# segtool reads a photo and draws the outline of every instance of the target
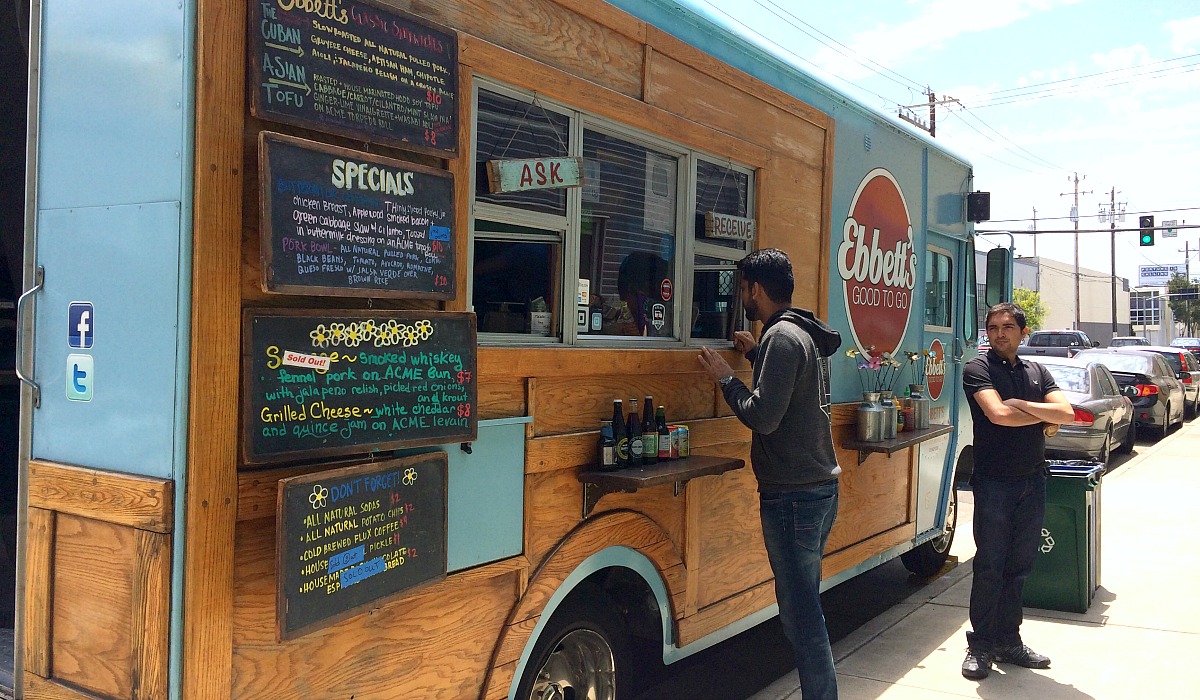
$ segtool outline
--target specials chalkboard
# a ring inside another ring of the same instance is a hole
[[[278,310],[246,310],[243,320],[243,459],[250,464],[361,453],[404,447],[474,441],[477,435],[476,319],[474,314],[430,311]]]
[[[260,247],[263,289],[269,292],[353,296],[452,299],[455,295],[454,181],[449,172],[263,131],[260,137],[260,182],[261,190]]]
[[[297,2],[293,0],[257,0],[249,3],[248,54],[252,114],[258,117],[437,155],[457,152],[458,58],[456,33],[397,10],[355,0],[324,0],[320,2]]]
[[[280,480],[278,488],[276,567],[277,597],[277,631],[280,639],[289,639],[360,612],[422,585],[445,578],[447,567],[446,522],[447,502],[447,459],[442,451],[407,458],[358,465]]]

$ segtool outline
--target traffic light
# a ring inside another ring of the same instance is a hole
[[[1139,217],[1140,236],[1139,238],[1141,246],[1155,246],[1154,215],[1143,215]]]

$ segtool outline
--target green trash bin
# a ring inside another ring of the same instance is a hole
[[[1072,461],[1048,461],[1047,502],[1038,553],[1033,570],[1024,587],[1023,603],[1029,607],[1080,613],[1086,612],[1100,583],[1100,510],[1103,463]]]

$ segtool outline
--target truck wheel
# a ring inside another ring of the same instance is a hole
[[[901,555],[902,562],[909,571],[922,578],[929,578],[941,571],[948,559],[955,532],[957,520],[957,488],[952,487],[952,491],[945,522],[941,533],[933,539]]]
[[[554,613],[535,645],[516,695],[517,700],[615,700],[628,698],[631,692],[628,636],[622,621],[615,611],[615,603],[600,587],[584,583]]]
[[[1129,454],[1132,452],[1135,445],[1136,433],[1136,426],[1132,421],[1127,429],[1124,439],[1118,447],[1116,451],[1122,454]]]

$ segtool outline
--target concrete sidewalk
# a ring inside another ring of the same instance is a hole
[[[930,700],[960,698],[1139,700],[1143,698],[1200,698],[1200,689],[1189,671],[1200,664],[1200,557],[1196,552],[1200,521],[1200,419],[1193,419],[1179,431],[1152,445],[1138,445],[1134,456],[1104,476],[1101,488],[1101,585],[1087,613],[1077,614],[1026,608],[1022,634],[1027,645],[1052,658],[1052,669],[1033,670],[1007,665],[995,666],[989,678],[975,682],[961,677],[960,666],[965,655],[973,544],[969,526],[961,520],[952,552],[962,562],[950,572],[834,645],[841,700]],[[748,700],[801,700],[794,671]]]

